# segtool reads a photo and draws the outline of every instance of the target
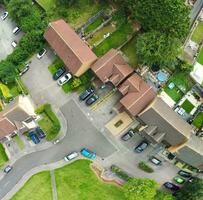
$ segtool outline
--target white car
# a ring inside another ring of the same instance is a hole
[[[46,54],[47,50],[44,48],[37,54],[37,58],[40,59]]]
[[[58,85],[62,86],[63,85],[69,81],[72,77],[73,76],[69,73],[66,74],[57,81]]]
[[[4,12],[2,16],[1,17],[2,20],[5,20],[7,18],[8,14],[8,12]]]
[[[16,48],[17,44],[16,40],[15,42],[14,40],[11,44],[13,48]]]
[[[61,141],[58,139],[57,139],[53,141],[53,144],[57,144]]]
[[[65,162],[66,161],[69,161],[73,159],[74,159],[80,155],[76,152],[73,152],[64,157]]]

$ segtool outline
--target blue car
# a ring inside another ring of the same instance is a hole
[[[82,102],[83,101],[88,97],[94,92],[94,89],[92,88],[90,88],[84,91],[84,92],[80,94],[79,98]]]
[[[30,131],[32,132],[29,132],[29,136],[34,143],[34,144],[38,144],[40,141],[40,140],[37,135],[34,131]]]
[[[89,150],[85,148],[84,148],[81,150],[81,154],[85,157],[92,159],[96,158],[96,154],[93,152],[92,152]]]

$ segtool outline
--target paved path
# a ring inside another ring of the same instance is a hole
[[[57,193],[56,186],[55,177],[54,170],[51,170],[50,172],[51,178],[52,192],[52,196],[53,200],[57,200]]]

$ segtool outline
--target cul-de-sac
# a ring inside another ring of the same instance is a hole
[[[203,0],[0,0],[0,200],[203,200]]]

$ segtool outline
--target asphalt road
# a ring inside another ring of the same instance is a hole
[[[68,127],[67,129],[67,133],[64,139],[59,143],[48,149],[29,154],[25,156],[20,159],[13,165],[13,169],[10,173],[5,175],[5,176],[0,182],[0,199],[2,199],[18,182],[23,176],[27,172],[33,168],[46,163],[47,164],[59,161],[67,154],[73,151],[80,151],[81,147],[86,147],[97,153],[101,157],[106,157],[111,155],[116,150],[110,142],[91,124],[74,101],[71,100],[65,104],[61,109],[67,120]]]
[[[194,5],[192,9],[190,15],[190,19],[192,25],[195,21],[196,19],[196,18],[203,7],[203,0],[197,0]]]

